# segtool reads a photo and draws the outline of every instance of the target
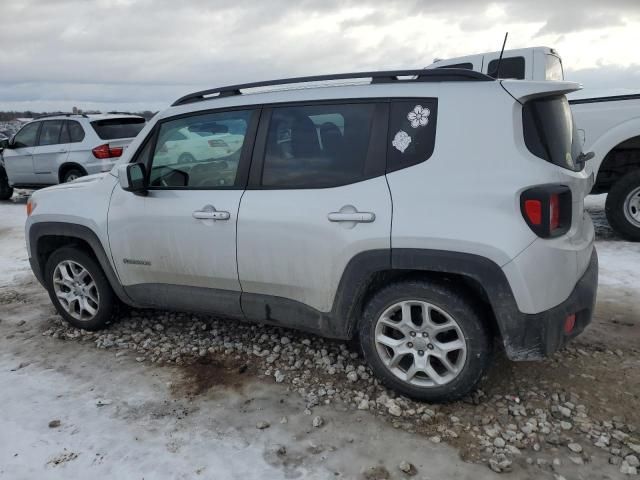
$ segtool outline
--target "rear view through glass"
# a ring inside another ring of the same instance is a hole
[[[581,152],[581,146],[568,101],[565,96],[561,95],[528,101],[523,105],[523,126],[525,143],[530,152],[539,157],[561,167],[580,172],[583,166],[579,159]]]
[[[109,140],[125,138],[134,138],[142,129],[146,122],[144,118],[111,118],[113,119],[97,120],[90,123],[100,138],[104,140]]]

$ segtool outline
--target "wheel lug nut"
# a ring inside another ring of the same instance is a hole
[[[431,344],[428,344],[427,347],[428,349],[433,350],[434,348],[435,347]]]
[[[423,356],[424,355],[424,351],[423,350],[419,350],[418,353],[419,356]]]
[[[410,334],[410,336],[414,337],[416,336],[416,332],[411,331]]]
[[[413,343],[409,342],[407,345],[408,348],[413,348]]]
[[[428,333],[427,332],[423,332],[422,335],[425,339],[426,338],[428,337]]]

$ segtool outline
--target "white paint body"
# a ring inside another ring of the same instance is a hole
[[[122,191],[115,169],[103,177],[42,190],[34,193],[35,210],[26,223],[27,234],[34,222],[61,221],[82,224],[96,232],[123,286],[162,282],[185,286],[208,287],[271,295],[296,300],[322,312],[330,311],[346,264],[357,254],[368,250],[401,248],[430,249],[469,253],[485,257],[502,268],[511,286],[518,306],[523,313],[538,313],[564,302],[585,270],[593,248],[594,233],[590,218],[583,210],[583,200],[591,185],[587,173],[565,170],[530,154],[523,142],[521,105],[504,89],[511,89],[521,96],[576,90],[577,85],[565,82],[428,82],[339,86],[285,90],[218,98],[169,108],[150,121],[119,161],[127,164],[159,120],[191,112],[215,110],[246,105],[268,105],[284,102],[379,98],[438,98],[438,111],[435,150],[426,162],[350,185],[326,189],[214,190],[152,192],[146,197]],[[539,239],[525,223],[519,206],[520,193],[531,186],[558,182],[570,186],[574,200],[572,227],[567,234],[551,240]],[[374,222],[357,224],[351,228],[328,220],[328,214],[349,205],[376,215]],[[207,204],[231,214],[228,222],[194,220],[191,213]],[[153,266],[147,269],[122,262],[129,256],[149,260]]]

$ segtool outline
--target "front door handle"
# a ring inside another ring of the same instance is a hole
[[[230,216],[230,213],[226,211],[219,211],[215,209],[212,205],[207,205],[200,210],[194,211],[192,215],[194,219],[205,220],[229,220]]]
[[[328,220],[332,222],[346,222],[369,223],[373,222],[375,219],[375,214],[371,212],[359,212],[355,207],[349,206],[345,206],[337,212],[332,212],[328,214]]]

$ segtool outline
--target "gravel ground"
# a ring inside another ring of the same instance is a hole
[[[593,338],[585,336],[543,362],[511,363],[498,353],[488,376],[483,379],[478,390],[466,399],[444,405],[418,403],[397,395],[379,384],[363,361],[356,345],[332,341],[289,330],[231,321],[214,317],[143,310],[126,310],[106,331],[89,332],[72,328],[53,312],[40,333],[54,341],[79,342],[148,364],[175,365],[183,370],[183,380],[172,387],[177,394],[195,397],[210,388],[212,382],[234,384],[234,378],[244,373],[276,383],[303,400],[300,404],[305,414],[313,415],[313,427],[320,428],[324,420],[314,412],[320,406],[332,406],[340,410],[367,411],[397,428],[427,438],[434,443],[447,443],[457,448],[465,461],[483,464],[497,473],[526,470],[537,476],[560,479],[587,471],[592,463],[606,469],[605,479],[637,474],[640,465],[640,413],[637,408],[640,391],[640,352],[636,347],[637,341],[617,343],[615,334]],[[618,240],[603,221],[601,201],[589,206],[596,222],[598,234],[610,241]],[[0,304],[25,301],[12,289],[0,291]],[[613,314],[600,304],[594,323],[609,321]],[[413,464],[399,466],[405,476],[414,475]],[[636,335],[639,318],[626,318]],[[365,478],[387,478],[384,473],[373,471]]]

